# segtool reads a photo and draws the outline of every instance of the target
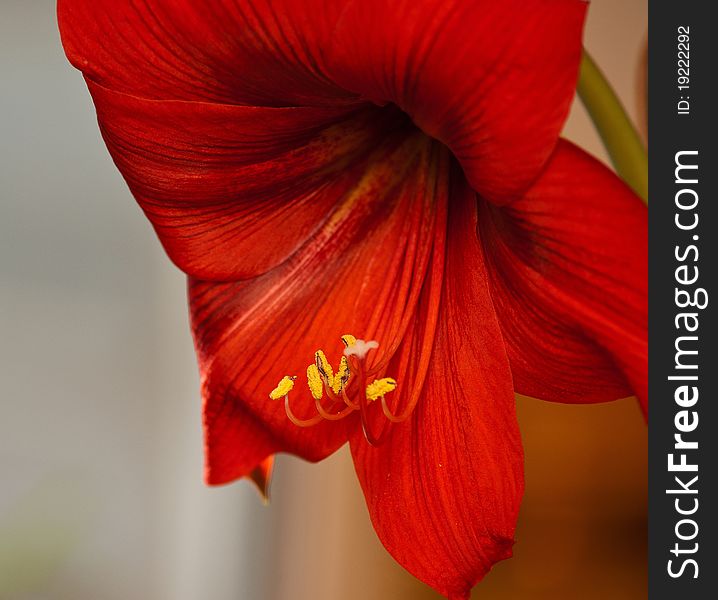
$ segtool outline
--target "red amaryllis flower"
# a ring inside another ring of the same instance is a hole
[[[223,483],[243,476],[266,477],[274,452],[285,451],[318,461],[349,441],[374,526],[387,549],[411,572],[447,596],[462,598],[497,560],[509,557],[523,484],[521,443],[515,416],[514,391],[562,402],[597,402],[646,392],[646,214],[643,205],[616,177],[576,147],[556,139],[574,92],[585,3],[578,0],[469,1],[191,0],[59,0],[62,38],[69,58],[85,74],[107,147],[173,261],[188,274],[191,314],[203,384],[208,482]]]

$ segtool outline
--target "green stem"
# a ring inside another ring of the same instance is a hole
[[[637,132],[612,88],[588,52],[584,48],[580,69],[580,74],[577,88],[578,94],[587,110],[599,134],[617,172],[636,193],[647,203],[648,199],[648,160],[645,148]]]

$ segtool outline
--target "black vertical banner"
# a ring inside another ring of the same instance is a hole
[[[718,532],[715,524],[718,507],[715,480],[718,475],[718,330],[716,326],[718,255],[718,126],[714,115],[718,110],[718,22],[711,17],[715,4],[706,0],[652,0],[649,7],[649,188],[650,199],[649,325],[649,395],[651,403],[649,422],[649,598],[718,599]]]

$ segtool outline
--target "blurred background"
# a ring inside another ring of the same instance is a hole
[[[278,458],[271,504],[266,508],[247,481],[212,489],[203,486],[199,386],[187,321],[184,277],[168,261],[109,158],[99,135],[89,95],[79,73],[67,64],[60,45],[52,0],[0,0],[0,596],[0,600],[236,600],[432,599],[439,596],[398,567],[375,538],[346,448],[317,466],[284,456]],[[525,447],[527,489],[518,529],[514,559],[500,563],[474,592],[476,599],[632,599],[646,597],[646,426],[634,400],[578,408],[517,398]],[[598,0],[590,7],[585,42],[636,120],[640,120],[640,72],[647,25],[647,0]],[[564,134],[604,160],[606,156],[581,106],[576,103]]]

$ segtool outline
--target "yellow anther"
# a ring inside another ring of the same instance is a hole
[[[346,334],[341,337],[342,342],[344,343],[347,348],[352,346],[356,343],[356,339],[353,335],[349,334]]]
[[[280,381],[275,389],[270,392],[269,397],[274,400],[281,398],[285,396],[293,389],[294,385],[295,376],[284,376]]]
[[[350,375],[350,371],[348,363],[346,357],[342,356],[338,370],[334,377],[332,388],[334,394],[339,395],[349,379]]]
[[[329,387],[333,387],[334,377],[333,370],[325,355],[322,350],[318,350],[315,354],[315,363],[319,373],[325,380]]]
[[[307,381],[312,397],[316,400],[321,400],[323,395],[323,386],[322,379],[316,364],[312,364],[307,367]]]
[[[398,384],[393,378],[382,378],[384,379],[375,380],[366,387],[366,396],[369,400],[373,401],[394,390]]]

